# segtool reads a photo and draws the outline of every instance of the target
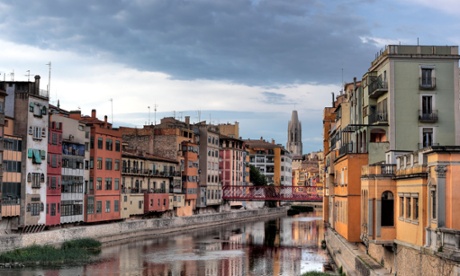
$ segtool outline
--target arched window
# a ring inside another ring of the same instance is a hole
[[[382,193],[381,202],[381,226],[394,226],[394,198],[393,193],[389,191],[386,191]]]

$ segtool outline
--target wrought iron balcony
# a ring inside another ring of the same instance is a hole
[[[427,112],[425,111],[419,110],[419,121],[422,123],[434,123],[438,121],[438,111],[436,110],[432,110],[431,112]]]
[[[353,143],[347,143],[343,145],[342,145],[339,150],[339,156],[341,156],[349,153],[353,153]]]
[[[383,80],[382,79],[380,76],[379,77],[371,78],[371,81],[368,88],[369,90],[369,97],[375,99],[388,92],[388,82]]]
[[[369,114],[369,124],[380,123],[388,123],[388,114],[386,113],[380,112],[382,113],[375,113]]]
[[[430,77],[432,78],[419,78],[419,88],[422,90],[432,90],[436,88],[436,78],[434,77]]]

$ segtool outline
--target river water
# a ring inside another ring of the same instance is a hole
[[[323,271],[323,265],[329,263],[330,259],[325,250],[321,249],[321,242],[324,237],[324,228],[320,213],[312,212],[291,216],[285,216],[273,219],[244,222],[197,230],[184,233],[174,233],[170,236],[132,241],[116,245],[104,246],[97,262],[77,267],[64,267],[53,269],[0,269],[0,275],[19,275],[23,276],[40,275],[52,276],[67,275],[138,275],[172,276],[211,275],[239,276],[277,275],[295,276],[310,271]]]

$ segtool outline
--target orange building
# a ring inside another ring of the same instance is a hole
[[[120,163],[122,158],[121,151],[121,132],[117,129],[113,129],[111,124],[107,122],[107,115],[103,122],[96,117],[96,110],[92,110],[91,116],[82,116],[80,111],[70,111],[70,117],[85,123],[90,129],[90,176],[89,183],[85,197],[85,207],[86,205],[85,222],[89,223],[96,222],[114,220],[120,219],[120,197],[121,191],[120,186],[121,172]]]

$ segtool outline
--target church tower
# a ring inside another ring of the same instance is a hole
[[[288,131],[287,150],[290,151],[293,156],[302,156],[303,153],[302,148],[302,133],[301,124],[298,118],[297,110],[293,110],[292,113],[291,119],[288,124]]]

